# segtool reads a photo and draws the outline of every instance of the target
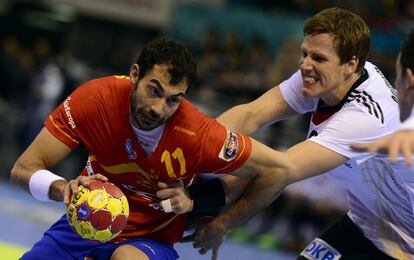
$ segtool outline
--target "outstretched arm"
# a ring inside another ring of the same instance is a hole
[[[244,174],[239,176],[245,178],[249,176],[252,180],[242,197],[228,210],[220,215],[203,228],[198,231],[194,238],[194,247],[199,248],[200,253],[205,253],[212,248],[215,256],[220,245],[227,235],[236,227],[255,214],[255,213],[269,205],[280,193],[286,185],[307,178],[324,173],[346,162],[347,158],[312,141],[305,141],[294,146],[288,150],[286,154],[275,151],[257,142],[253,142],[253,149],[251,158],[242,166],[252,172],[258,172],[258,174],[247,176]]]
[[[351,145],[351,148],[357,151],[363,152],[378,153],[388,153],[389,159],[392,163],[395,163],[399,154],[403,154],[405,162],[408,166],[412,165],[412,159],[414,152],[414,130],[399,130],[393,134],[370,143],[359,144],[355,144]]]
[[[282,96],[279,86],[275,86],[260,97],[252,102],[236,106],[225,112],[216,119],[229,130],[247,134],[251,134],[263,126],[268,125],[277,121],[297,114],[287,103]]]
[[[378,153],[388,153],[389,159],[394,164],[397,160],[398,155],[402,154],[404,156],[405,162],[408,166],[412,165],[412,158],[414,154],[414,117],[411,117],[403,123],[399,129],[393,134],[383,138],[381,138],[373,142],[361,144],[355,144],[351,145],[351,148],[357,151],[363,152]]]

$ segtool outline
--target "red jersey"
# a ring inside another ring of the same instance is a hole
[[[125,76],[111,76],[90,81],[82,85],[69,96],[45,121],[46,128],[57,138],[74,150],[81,142],[89,152],[89,158],[87,164],[81,174],[88,175],[99,173],[104,175],[113,183],[122,189],[128,199],[130,207],[130,213],[127,226],[115,241],[143,236],[170,244],[179,241],[182,237],[186,219],[186,215],[177,215],[173,213],[164,213],[159,207],[160,200],[156,197],[158,181],[167,182],[181,179],[186,186],[191,185],[197,173],[227,173],[236,170],[247,160],[251,151],[251,142],[248,136],[237,133],[228,132],[221,124],[198,111],[191,103],[183,99],[176,112],[166,123],[162,136],[156,149],[150,156],[146,156],[133,131],[130,119],[130,100],[133,88],[129,78]]]

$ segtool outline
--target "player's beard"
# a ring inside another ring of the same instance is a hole
[[[147,114],[143,107],[139,107],[137,98],[134,98],[136,94],[135,91],[132,94],[130,102],[130,115],[132,123],[137,127],[142,130],[151,130],[159,126],[164,123],[164,119],[163,118],[159,118],[152,116],[150,110]]]

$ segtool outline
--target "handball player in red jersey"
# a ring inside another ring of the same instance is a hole
[[[236,225],[271,203],[277,195],[272,187],[294,168],[284,154],[273,150],[242,134],[229,131],[215,120],[201,113],[184,97],[188,89],[194,85],[196,80],[196,65],[189,50],[174,41],[158,39],[145,46],[136,62],[131,68],[129,76],[111,76],[88,81],[78,88],[44,120],[45,126],[32,143],[16,162],[12,170],[12,181],[21,186],[39,200],[56,200],[68,203],[72,193],[76,193],[78,185],[88,186],[91,180],[109,181],[120,187],[129,200],[130,210],[127,226],[120,235],[113,240],[105,243],[83,239],[71,229],[63,215],[21,259],[82,259],[89,257],[96,259],[177,259],[178,255],[172,245],[182,239],[188,209],[196,205],[180,205],[180,199],[174,193],[174,188],[187,189],[194,183],[198,173],[229,173],[251,179],[249,188],[244,195],[231,209],[240,212]],[[68,181],[48,170],[69,155],[80,144],[84,145],[90,155],[85,166],[77,179]]]

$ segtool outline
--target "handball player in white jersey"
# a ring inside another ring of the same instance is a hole
[[[397,93],[376,66],[366,61],[370,45],[370,32],[365,22],[357,14],[338,8],[330,8],[322,11],[307,20],[304,25],[304,40],[301,47],[302,53],[299,64],[299,70],[288,79],[265,93],[255,101],[232,108],[218,118],[228,129],[251,133],[261,127],[296,114],[312,113],[308,135],[308,139],[288,149],[287,154],[297,167],[295,172],[280,176],[280,183],[275,187],[275,194],[281,192],[286,185],[303,179],[322,174],[328,176],[346,189],[349,197],[349,212],[329,228],[326,232],[315,239],[300,253],[299,259],[414,259],[414,216],[413,211],[414,189],[414,174],[402,163],[393,164],[384,156],[374,156],[370,153],[360,153],[351,149],[350,145],[356,143],[367,143],[388,135],[395,131],[400,125]],[[195,233],[193,245],[203,254],[210,249],[217,249],[223,240],[234,227],[235,220],[239,218],[236,211],[223,213]],[[226,191],[241,191],[237,180],[224,177]]]

